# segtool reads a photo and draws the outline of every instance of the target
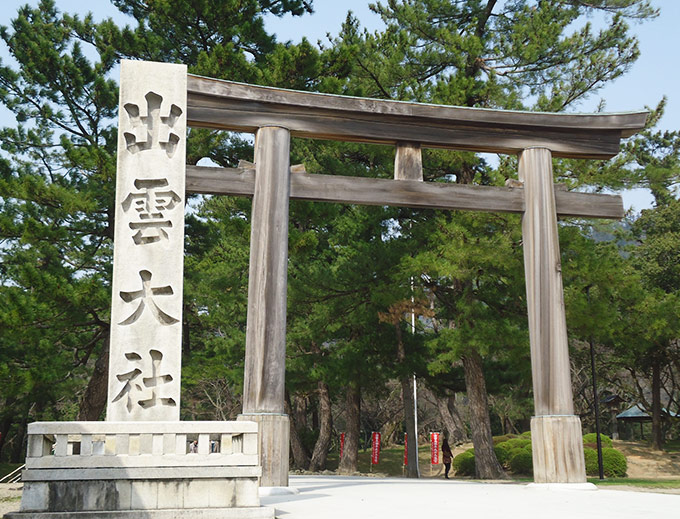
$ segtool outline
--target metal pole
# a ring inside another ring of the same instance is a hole
[[[417,399],[417,385],[416,376],[414,373],[413,378],[413,386],[414,408],[414,426],[415,436],[414,441],[416,469],[416,474],[418,478],[420,477],[419,466],[418,437]],[[414,288],[414,280],[412,276],[410,279],[411,285],[411,299],[412,305],[411,320],[412,332],[414,335],[416,331],[415,320],[415,309]]]
[[[418,434],[417,429],[418,429],[417,406],[417,383],[415,373],[413,376],[414,400],[414,413],[415,433],[414,444],[415,451],[416,471],[417,477],[420,477],[419,466],[418,443]]]
[[[599,405],[596,379],[595,362],[594,347],[592,337],[590,339],[590,347],[591,367],[593,391],[594,400],[595,420],[596,429],[597,447],[599,475],[600,480],[604,479],[603,465],[602,450],[602,446],[600,432],[600,420]]]
[[[600,426],[599,399],[598,399],[596,375],[594,346],[592,336],[589,339],[591,367],[591,374],[593,390],[594,406],[595,415],[596,437],[597,447],[598,463],[599,479],[604,479],[602,449]],[[590,304],[590,284],[586,288],[586,296],[588,304]]]

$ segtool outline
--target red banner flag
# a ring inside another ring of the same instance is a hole
[[[340,437],[340,458],[341,460],[343,455],[344,449],[345,437],[345,433],[343,432]]]
[[[435,465],[439,463],[439,454],[440,436],[440,432],[431,432],[431,464]]]
[[[405,433],[404,436],[404,465],[407,466],[408,464],[408,454],[407,437],[407,433]]]
[[[381,437],[381,433],[377,432],[372,432],[372,450],[371,463],[376,466],[379,462],[380,452]]]

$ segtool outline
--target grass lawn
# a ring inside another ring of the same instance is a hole
[[[680,479],[650,479],[628,478],[609,478],[602,480],[598,478],[588,478],[588,481],[599,486],[610,486],[621,485],[638,487],[643,488],[656,488],[660,489],[671,488],[680,488]]]
[[[674,439],[676,440],[666,441],[663,447],[666,452],[680,452],[680,439]]]

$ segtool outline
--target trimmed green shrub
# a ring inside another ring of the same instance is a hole
[[[533,466],[531,449],[528,450],[524,449],[519,449],[509,458],[509,467],[512,472],[516,474],[533,475]]]
[[[524,452],[531,455],[532,451],[531,443],[530,439],[522,438],[512,438],[504,442],[499,443],[494,447],[494,451],[498,460],[504,467],[512,470],[510,466],[510,459],[519,453]]]
[[[507,446],[507,442],[498,444],[494,447],[494,451],[497,459],[502,466],[507,467],[507,463],[509,459],[510,455],[510,450]]]
[[[586,470],[586,474],[591,476],[599,474],[598,467],[597,451],[594,448],[584,447],[584,454]]]
[[[454,457],[452,463],[454,471],[457,476],[469,476],[473,477],[475,474],[475,463],[474,450],[470,449]]]
[[[506,443],[509,449],[521,449],[527,446],[527,445],[531,445],[531,440],[526,438],[515,438],[508,440]]]
[[[603,464],[603,472],[606,477],[625,477],[627,469],[627,462],[625,456],[619,451],[613,448],[602,448]],[[597,453],[596,449],[584,448],[584,452],[586,467],[586,474],[590,476],[595,476],[599,475]]]
[[[526,431],[522,433],[521,433],[519,437],[525,439],[531,439],[531,431]]]
[[[589,433],[584,435],[583,436],[583,444],[595,444],[596,446],[597,440],[597,433]],[[603,447],[612,448],[613,446],[611,438],[604,434],[600,434],[601,442]]]
[[[516,435],[512,434],[504,434],[506,435],[496,436],[493,437],[493,441],[494,445],[498,445],[499,443],[503,443],[509,440],[517,437]]]
[[[614,448],[603,448],[602,451],[605,476],[610,477],[625,477],[627,470],[627,461],[624,454]]]

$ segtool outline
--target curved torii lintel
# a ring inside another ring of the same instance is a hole
[[[618,153],[621,139],[633,135],[644,127],[649,112],[574,114],[499,110],[372,99],[279,89],[188,75],[188,126],[254,132],[260,127],[273,125],[288,128],[292,136],[358,142],[389,144],[404,142],[420,143],[423,147],[455,149],[480,152],[516,154],[529,147],[546,147],[555,157],[609,159]]]

